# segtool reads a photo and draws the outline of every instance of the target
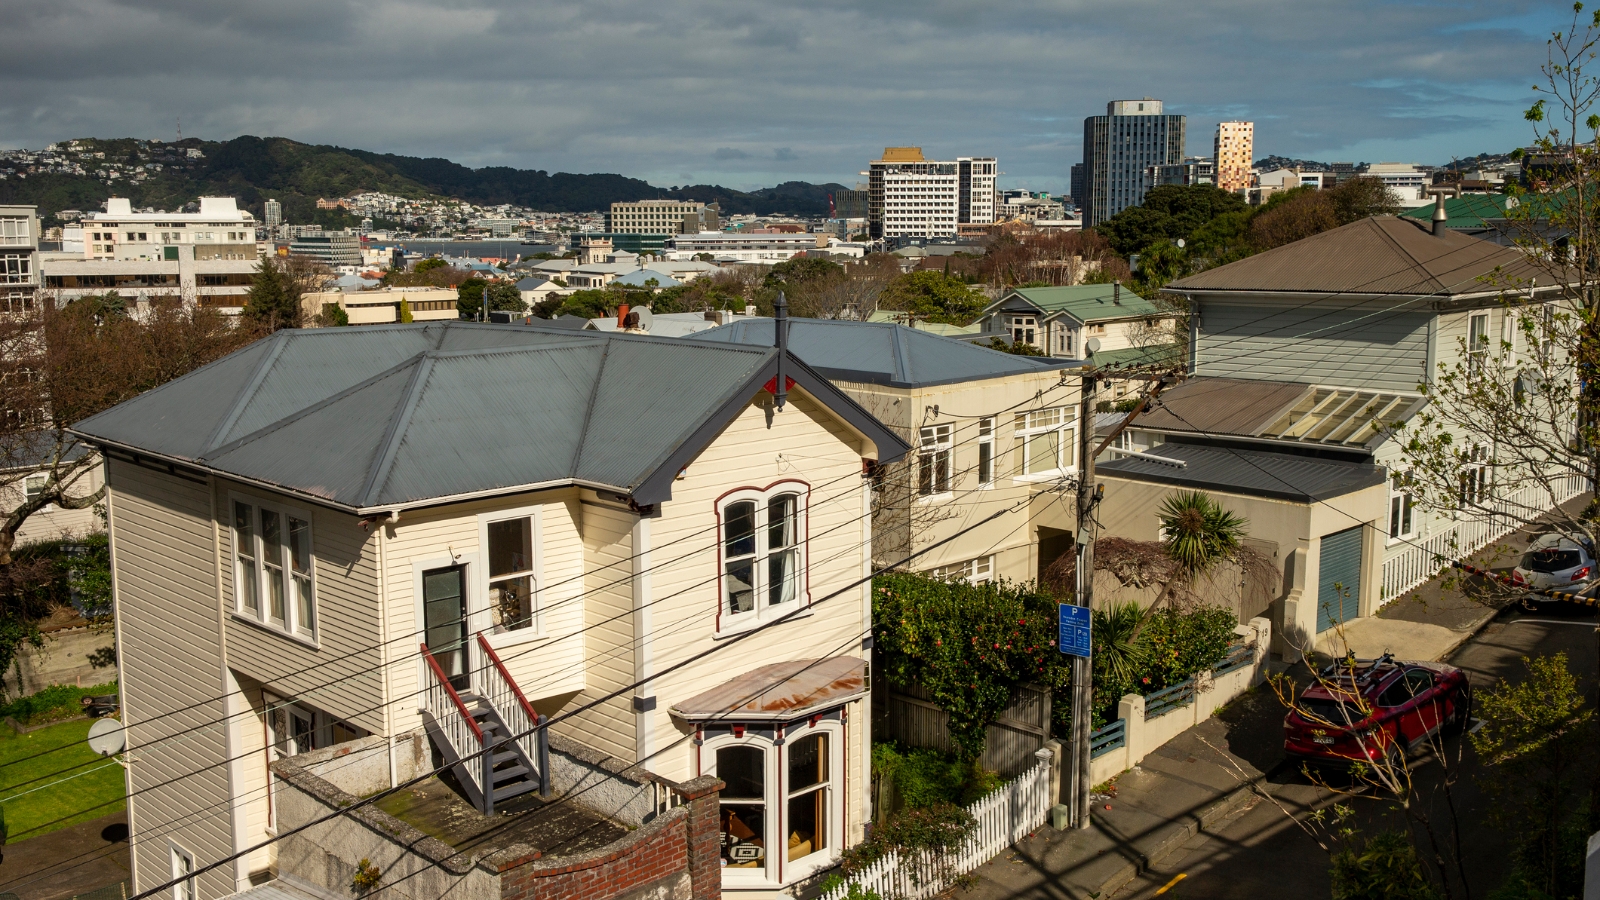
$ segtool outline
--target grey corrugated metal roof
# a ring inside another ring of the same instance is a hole
[[[1105,476],[1197,488],[1207,488],[1256,496],[1307,502],[1324,500],[1385,483],[1387,476],[1382,466],[1323,459],[1298,455],[1200,444],[1168,443],[1151,448],[1150,455],[1184,461],[1183,467],[1134,453],[1109,462],[1096,464],[1096,472]]]
[[[790,319],[790,350],[827,378],[908,387],[944,384],[1079,367],[1082,361],[1008,354],[895,324],[812,319]],[[772,318],[745,318],[731,324],[690,335],[687,340],[771,346],[774,336]]]
[[[1549,275],[1530,263],[1523,252],[1451,230],[1436,236],[1412,222],[1391,216],[1377,216],[1337,228],[1172,282],[1165,290],[1174,293],[1222,291],[1311,292],[1448,296],[1498,291],[1500,286],[1479,281],[1501,267],[1503,277],[1525,279],[1543,274],[1541,281],[1549,282]]]
[[[77,424],[73,430],[93,442],[144,452],[295,492],[353,510],[392,508],[436,499],[555,483],[613,487],[646,504],[669,498],[671,477],[712,439],[776,371],[778,351],[772,347],[707,345],[667,339],[465,323],[433,323],[344,329],[286,330],[208,366]],[[799,385],[872,440],[887,460],[908,450],[902,441],[791,354],[784,368]]]

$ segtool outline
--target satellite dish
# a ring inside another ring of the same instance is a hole
[[[647,332],[650,330],[653,320],[653,313],[647,308],[643,307],[639,307],[630,311],[630,316],[636,314],[638,318],[638,328]]]
[[[1091,337],[1085,341],[1084,346],[1087,355],[1092,356],[1100,349],[1101,344],[1098,338]]]
[[[1185,239],[1179,238],[1176,242],[1176,246],[1180,249],[1185,248]]]
[[[125,746],[125,736],[123,727],[119,720],[109,718],[103,718],[94,722],[89,730],[87,742],[91,750],[102,756],[107,756],[122,752]]]

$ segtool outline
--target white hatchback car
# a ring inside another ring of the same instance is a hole
[[[1546,534],[1538,537],[1528,548],[1512,572],[1512,580],[1517,584],[1537,591],[1546,590],[1581,592],[1596,580],[1597,568],[1594,549],[1587,541],[1574,539],[1558,534]],[[1540,593],[1530,593],[1529,599],[1536,602],[1561,602],[1556,599]]]

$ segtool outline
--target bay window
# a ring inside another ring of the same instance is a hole
[[[1075,448],[1072,425],[1076,411],[1069,408],[1058,407],[1015,414],[1013,428],[1013,451],[1015,458],[1015,474],[1019,477],[1041,477],[1061,474],[1075,464]]]
[[[700,755],[702,771],[721,779],[726,785],[720,796],[720,851],[725,886],[789,884],[831,865],[841,849],[844,828],[842,768],[844,741],[840,712],[835,711],[783,726],[724,726],[708,730]]]
[[[805,595],[805,571],[802,508],[803,496],[797,483],[786,482],[763,491],[743,490],[724,498],[718,512],[722,535],[721,607],[718,619],[719,630],[785,614]]]
[[[315,585],[310,516],[304,513],[262,504],[252,500],[234,499],[232,503],[232,536],[234,568],[235,613],[245,618],[308,639],[316,639]]]

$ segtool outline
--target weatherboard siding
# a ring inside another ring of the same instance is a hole
[[[223,716],[223,649],[219,643],[217,587],[209,485],[114,459],[108,461],[109,511],[119,643],[120,687],[132,758],[128,774],[135,890],[146,890],[170,878],[170,845],[176,842],[203,864],[233,852],[228,770],[221,762],[229,756],[224,730],[216,724]],[[235,891],[231,868],[224,867],[198,878],[201,898],[218,897]],[[140,746],[187,731],[186,735],[141,752]]]
[[[1201,305],[1195,375],[1301,382],[1330,386],[1415,392],[1426,376],[1429,321],[1433,313],[1415,310],[1417,302],[1396,310],[1398,300],[1363,304],[1335,301],[1310,302],[1298,296],[1277,303],[1205,301]]]
[[[600,499],[593,491],[584,491],[581,503],[581,529],[585,565],[582,573],[584,630],[582,641],[573,642],[583,648],[586,673],[585,689],[562,707],[561,712],[573,714],[555,726],[556,732],[630,763],[636,761],[636,730],[631,709],[631,694],[621,694],[580,712],[578,708],[619,691],[634,681],[634,628],[632,618],[633,527],[638,516],[627,508]]]
[[[376,541],[355,516],[300,503],[269,492],[218,479],[215,495],[224,606],[228,645],[228,664],[234,671],[289,699],[297,700],[376,734],[386,727],[382,705],[382,637],[378,598]],[[233,534],[230,526],[233,499],[279,506],[311,517],[316,631],[314,644],[231,613],[236,609]]]
[[[792,391],[786,409],[773,414],[769,428],[766,409],[752,403],[688,467],[651,527],[652,552],[650,660],[658,676],[650,690],[657,701],[652,738],[656,755],[649,768],[669,778],[684,779],[698,774],[689,725],[669,716],[669,707],[751,670],[776,662],[847,655],[860,658],[867,624],[863,608],[864,588],[853,584],[862,577],[867,557],[862,452],[858,439],[827,410],[801,391]],[[809,483],[804,520],[811,613],[742,640],[716,636],[720,600],[717,501],[725,493],[742,488],[762,489],[787,478]],[[712,654],[677,671],[668,670],[707,650]],[[763,393],[755,400],[770,401]]]

